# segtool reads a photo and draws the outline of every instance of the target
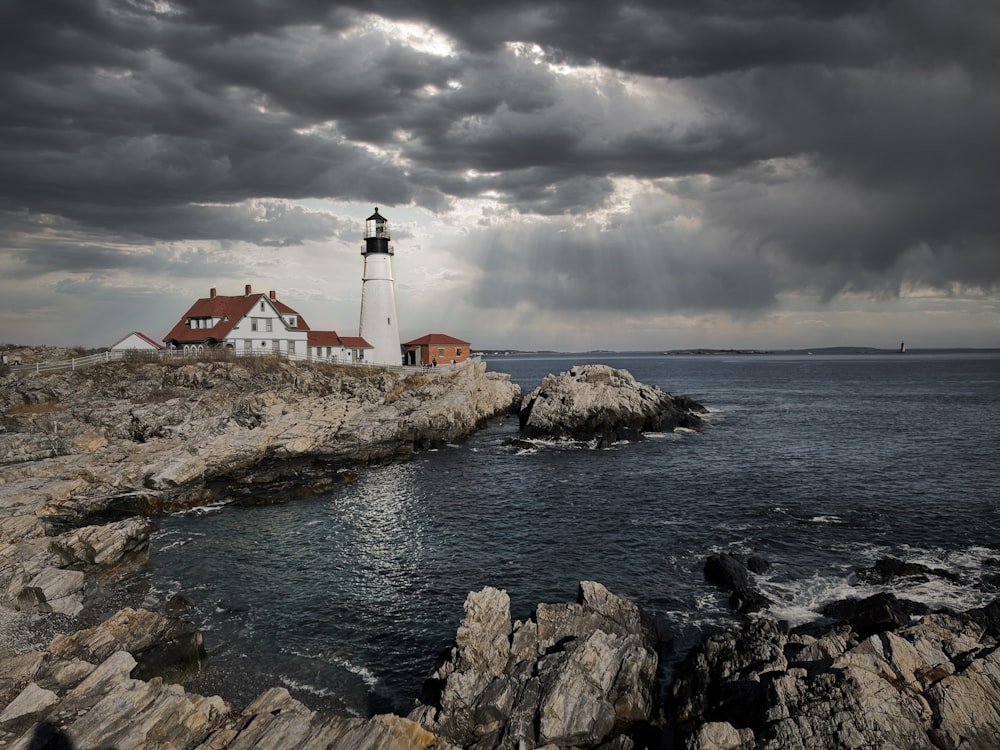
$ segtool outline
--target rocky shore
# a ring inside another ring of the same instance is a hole
[[[767,617],[769,603],[753,582],[767,561],[715,555],[705,562],[706,585],[726,588],[743,623],[711,635],[679,662],[665,624],[597,582],[582,582],[576,602],[540,604],[526,620],[513,619],[507,592],[489,587],[469,594],[456,636],[407,716],[339,717],[313,712],[282,688],[268,689],[244,706],[184,689],[185,679],[205,665],[202,635],[163,604],[158,612],[129,604],[128,597],[148,559],[151,515],[218,500],[263,504],[349,480],[361,466],[409,457],[413,451],[459,439],[521,402],[518,387],[481,365],[406,377],[386,371],[313,366],[268,360],[109,364],[81,371],[0,379],[0,746],[18,748],[260,748],[398,749],[421,748],[753,750],[759,748],[924,748],[973,750],[998,747],[1000,723],[1000,601],[969,613],[932,612],[887,593],[868,599],[829,603],[818,622],[794,628]],[[701,405],[637,383],[624,371],[590,365],[546,378],[520,409],[523,435],[589,440],[599,445],[641,437],[645,430],[699,429]],[[894,577],[949,573],[888,559],[858,572],[858,578],[891,588]]]

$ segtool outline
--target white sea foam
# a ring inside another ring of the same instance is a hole
[[[844,522],[840,516],[832,515],[816,515],[807,520],[812,523],[820,523],[839,524]]]
[[[761,590],[774,602],[766,614],[798,624],[820,618],[819,611],[825,604],[849,598],[861,599],[881,592],[891,592],[900,598],[915,601],[934,609],[945,608],[958,612],[986,605],[997,597],[995,592],[983,591],[973,585],[981,575],[985,560],[998,555],[996,550],[979,546],[956,550],[902,548],[890,549],[880,545],[865,545],[859,556],[852,558],[862,564],[869,564],[880,558],[891,556],[931,568],[942,569],[959,576],[958,581],[932,574],[924,576],[900,577],[886,584],[869,584],[857,579],[853,567],[845,567],[841,573],[819,574],[804,578],[789,578],[787,574],[772,573],[756,577]]]
[[[194,541],[194,537],[187,536],[182,539],[177,539],[160,547],[160,552],[165,552],[168,550],[174,549],[178,547],[183,547],[184,545]]]
[[[379,679],[376,675],[366,668],[355,664],[345,659],[334,658],[334,662],[345,669],[360,677],[365,684],[370,688],[374,688],[378,684]]]
[[[202,515],[219,511],[229,505],[231,501],[225,500],[207,504],[202,506],[198,506],[170,514],[182,516],[187,515]]]
[[[335,691],[305,683],[283,674],[278,674],[279,680],[288,687],[292,689],[307,692],[324,697],[331,697],[336,695]]]
[[[793,626],[821,618],[818,610],[824,605],[834,601],[859,596],[858,588],[852,586],[847,573],[840,575],[824,575],[816,574],[806,578],[784,579],[764,575],[757,578],[757,582],[762,592],[773,602],[764,614],[771,617],[789,621]]]
[[[678,434],[679,430],[676,432],[647,432],[643,435],[647,438],[657,440],[657,439],[678,440],[682,436]]]

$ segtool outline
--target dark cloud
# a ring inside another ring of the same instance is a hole
[[[236,4],[199,0],[53,0],[3,4],[0,14],[0,248],[20,274],[53,272],[104,273],[136,267],[159,273],[184,274],[169,258],[158,266],[149,249],[181,242],[284,247],[352,233],[335,219],[288,203],[310,197],[416,206],[444,214],[464,199],[486,198],[500,204],[491,215],[469,220],[510,223],[471,234],[471,252],[491,279],[470,297],[486,307],[521,298],[554,309],[767,311],[783,292],[896,294],[908,284],[975,286],[989,295],[1000,283],[998,189],[1000,98],[1000,8],[991,0],[876,3],[795,0],[613,3],[383,0],[331,4],[317,0],[250,0]],[[450,40],[447,55],[392,35],[378,19],[423,24]],[[631,207],[622,207],[624,183],[631,183]]]

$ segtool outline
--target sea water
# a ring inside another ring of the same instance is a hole
[[[362,471],[357,481],[317,497],[259,508],[210,507],[162,518],[152,544],[150,604],[180,592],[194,604],[185,615],[204,629],[212,667],[202,679],[234,700],[247,699],[266,686],[282,685],[313,707],[362,716],[385,710],[407,711],[440,653],[453,639],[467,593],[489,585],[508,590],[514,618],[526,618],[538,602],[573,601],[580,580],[595,580],[668,619],[673,625],[678,656],[708,629],[732,621],[724,594],[703,581],[704,558],[715,552],[763,555],[772,566],[757,582],[774,603],[768,614],[797,623],[813,619],[824,602],[880,590],[857,582],[855,570],[887,555],[957,572],[963,584],[935,578],[896,585],[897,594],[938,606],[962,609],[983,604],[996,595],[974,587],[986,561],[1000,557],[1000,354],[912,354],[685,356],[643,355],[525,355],[488,358],[489,369],[509,373],[526,395],[547,374],[592,361],[627,369],[640,381],[699,400],[710,409],[705,430],[652,436],[639,443],[597,449],[550,441],[526,450],[509,444],[518,431],[516,418],[502,419],[461,444],[419,454],[412,461]]]

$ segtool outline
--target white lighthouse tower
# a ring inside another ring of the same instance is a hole
[[[375,211],[366,221],[363,250],[364,265],[360,325],[359,335],[373,347],[365,353],[366,361],[376,364],[389,365],[400,365],[402,361],[401,348],[397,322],[394,283],[391,260],[394,252],[391,242],[388,221],[380,214],[376,205]]]

